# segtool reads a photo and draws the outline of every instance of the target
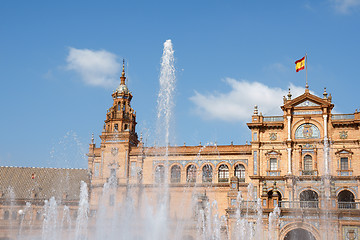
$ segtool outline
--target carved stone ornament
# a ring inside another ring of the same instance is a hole
[[[339,132],[340,136],[340,139],[347,139],[348,137],[348,131],[341,131]]]
[[[271,141],[277,140],[277,133],[271,133],[269,134],[270,136],[270,140],[273,140]]]
[[[118,148],[114,147],[111,149],[111,153],[114,157],[115,156],[118,154]]]

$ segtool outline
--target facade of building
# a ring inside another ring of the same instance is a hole
[[[90,194],[89,199],[91,216],[95,215],[100,207],[99,200],[103,195],[104,186],[112,180],[116,191],[108,196],[108,200],[101,203],[110,207],[122,203],[129,194],[138,199],[145,195],[149,204],[156,205],[159,197],[159,189],[168,192],[169,219],[188,219],[187,226],[184,230],[188,239],[195,239],[196,235],[189,219],[194,219],[198,211],[207,203],[217,202],[218,215],[226,216],[225,226],[220,227],[223,238],[236,239],[236,226],[239,214],[239,205],[248,207],[240,208],[240,212],[246,210],[248,219],[256,219],[255,205],[260,203],[262,210],[261,216],[264,227],[263,234],[268,236],[269,216],[278,207],[280,212],[272,229],[273,239],[360,239],[360,208],[359,204],[360,156],[360,111],[349,114],[333,114],[332,98],[325,89],[322,97],[311,94],[307,85],[303,94],[293,99],[290,92],[283,100],[283,116],[263,116],[255,106],[251,122],[247,123],[252,135],[251,143],[244,145],[181,146],[151,147],[145,146],[136,133],[136,113],[131,106],[132,95],[125,83],[125,73],[123,69],[120,86],[112,93],[113,105],[108,109],[100,140],[100,145],[96,146],[93,139],[89,146],[88,159],[89,179],[84,171],[81,178],[72,181],[88,181]],[[10,205],[5,203],[9,197],[1,195],[1,233],[6,232]],[[29,185],[24,188],[30,193],[21,201],[16,198],[11,207],[24,205],[27,200],[36,199],[33,188]],[[68,195],[63,190],[57,192],[59,203]],[[0,183],[3,190],[13,183]],[[135,204],[139,209],[143,201],[139,201]],[[11,169],[14,173],[20,169]],[[70,171],[69,175],[78,174]],[[3,233],[3,237],[11,237]]]

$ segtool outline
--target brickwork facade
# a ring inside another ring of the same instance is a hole
[[[116,189],[105,203],[110,206],[123,202],[127,195],[132,194],[139,197],[146,195],[148,203],[155,205],[160,191],[166,190],[169,194],[169,214],[172,219],[193,219],[195,211],[193,205],[194,199],[198,201],[216,202],[219,215],[226,215],[226,227],[223,233],[231,240],[236,218],[235,209],[240,196],[244,200],[243,204],[254,204],[260,198],[265,226],[269,215],[277,206],[282,211],[274,232],[276,239],[290,239],[295,232],[305,231],[311,233],[314,239],[351,239],[359,239],[360,227],[359,183],[360,177],[360,130],[360,113],[356,111],[350,114],[332,114],[333,105],[331,96],[324,92],[322,97],[312,95],[307,87],[303,94],[293,99],[290,93],[283,100],[283,116],[263,116],[255,105],[251,122],[247,123],[252,137],[251,143],[244,145],[174,146],[165,147],[145,146],[136,133],[136,113],[131,106],[132,95],[125,83],[125,74],[123,70],[120,85],[112,95],[114,104],[108,109],[102,133],[100,146],[96,146],[93,139],[89,146],[88,159],[88,170],[90,174],[90,207],[92,213],[96,213],[100,205],[99,200],[103,193],[104,184],[108,183],[111,178],[116,180]],[[2,217],[2,229],[6,229],[5,213],[2,209]],[[193,234],[189,226],[189,237]],[[141,207],[140,200],[136,207]]]

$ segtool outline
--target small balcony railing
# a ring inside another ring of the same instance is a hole
[[[267,172],[267,176],[280,176],[281,172],[280,170],[268,170]]]
[[[280,202],[281,208],[319,208],[319,202],[317,201],[282,201]]]
[[[355,118],[354,114],[333,114],[331,117],[332,120],[344,120],[353,119]]]
[[[360,209],[360,203],[358,202],[338,202],[338,208],[341,209]]]
[[[302,170],[301,173],[302,176],[317,176],[317,171],[315,170]]]
[[[263,117],[263,121],[266,122],[283,122],[284,120],[283,116],[266,116],[268,117]]]
[[[229,182],[229,178],[218,178],[218,182]]]

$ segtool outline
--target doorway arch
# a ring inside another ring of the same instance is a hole
[[[316,240],[316,239],[313,234],[309,231],[306,230],[302,228],[296,228],[290,231],[285,235],[284,240]]]

